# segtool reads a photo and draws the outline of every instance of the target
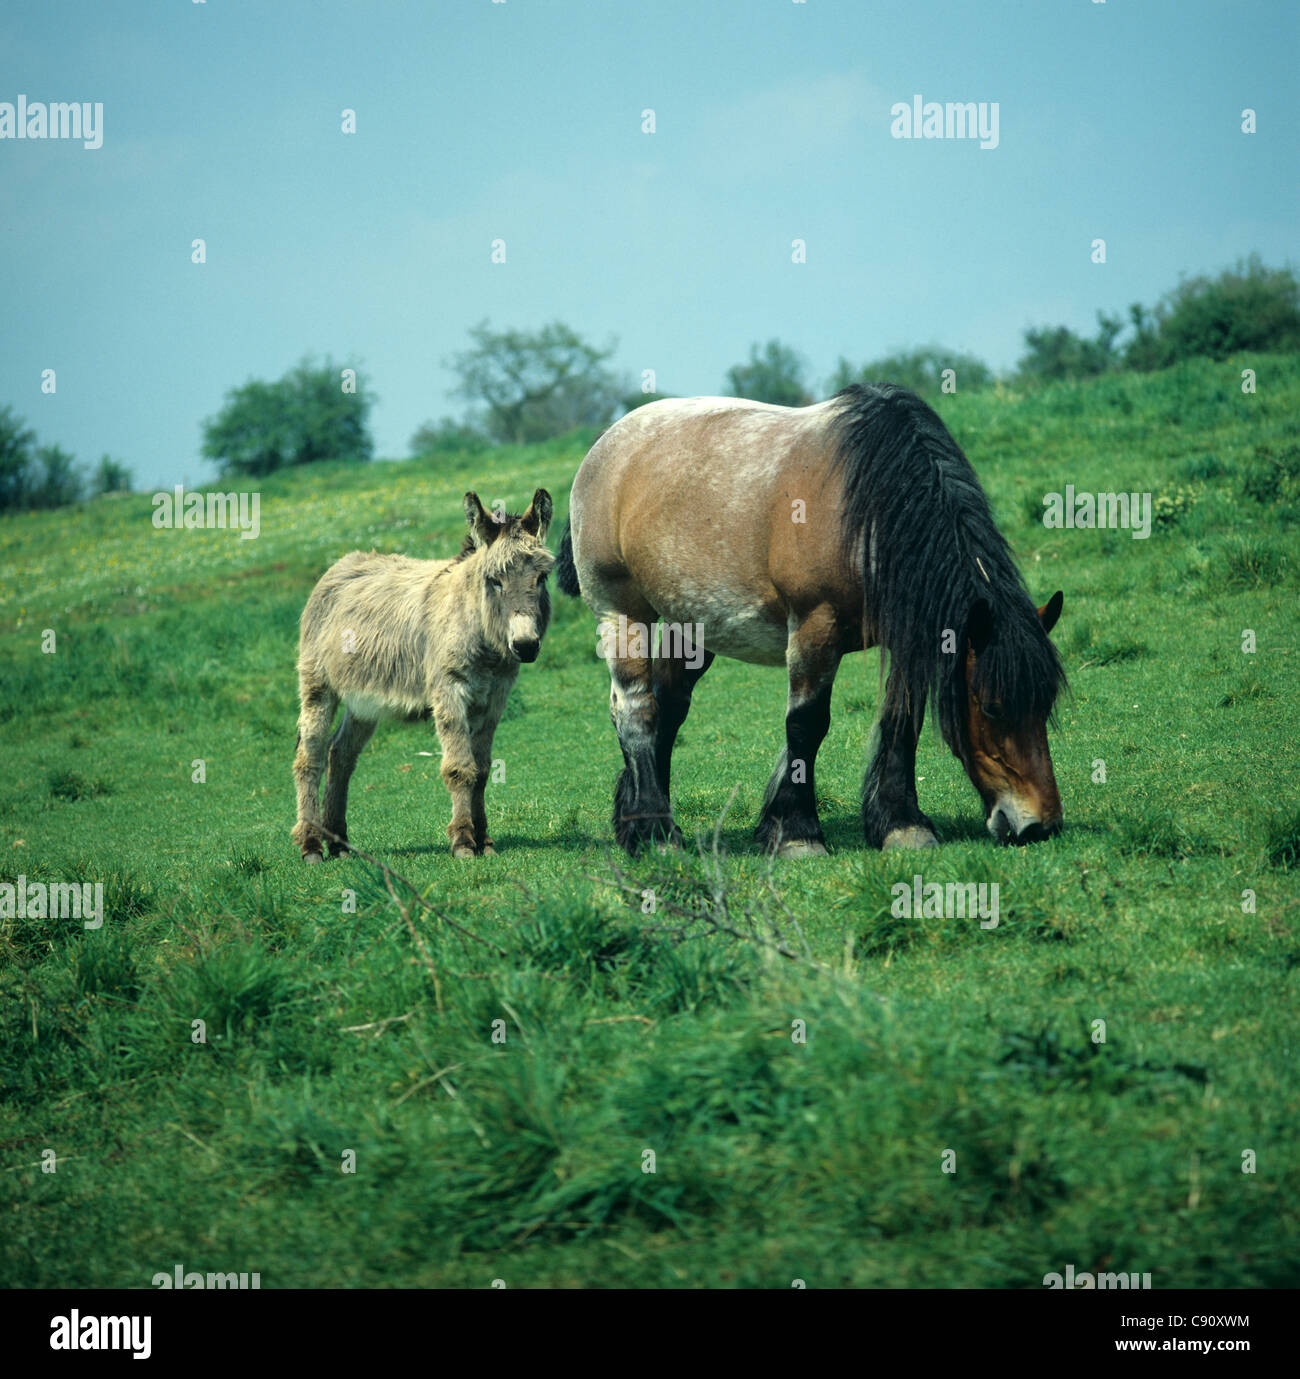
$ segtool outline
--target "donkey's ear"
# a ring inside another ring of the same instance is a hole
[[[967,635],[970,646],[976,656],[982,654],[991,639],[993,632],[993,615],[990,605],[982,598],[977,598],[971,606],[968,616]]]
[[[499,531],[498,525],[484,509],[476,492],[470,491],[464,497],[464,510],[468,527],[475,545],[481,547],[490,544],[495,538]]]
[[[545,539],[553,515],[553,505],[551,497],[545,489],[540,488],[535,492],[532,502],[520,521],[523,529],[541,540]]]
[[[1063,592],[1059,590],[1054,593],[1046,604],[1037,610],[1045,633],[1050,634],[1059,619],[1063,604]]]

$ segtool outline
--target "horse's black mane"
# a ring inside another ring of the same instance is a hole
[[[1008,547],[998,530],[975,472],[938,415],[914,393],[892,384],[854,385],[836,395],[842,405],[833,422],[835,462],[846,495],[841,534],[847,558],[862,568],[867,596],[866,619],[890,660],[885,707],[908,708],[919,714],[930,699],[944,740],[964,759],[968,749],[965,668],[968,631],[974,606],[982,598],[992,612],[992,636],[977,662],[974,688],[984,706],[997,705],[999,717],[1014,725],[1031,718],[1049,718],[1066,678],[1057,652],[1045,632]],[[955,633],[956,652],[943,651],[945,630]]]

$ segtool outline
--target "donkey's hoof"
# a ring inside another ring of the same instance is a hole
[[[452,847],[452,857],[459,859],[473,859],[478,855],[473,845],[468,843],[458,843]]]
[[[493,857],[497,856],[497,852],[493,844],[492,840],[489,839],[484,841],[480,855],[486,857]]]
[[[893,829],[887,833],[882,845],[882,850],[911,849],[921,849],[939,846],[936,837],[928,828],[920,825],[911,825]]]
[[[824,856],[829,855],[828,850],[822,842],[810,839],[794,839],[781,843],[776,850],[775,855],[785,859],[799,859]]]
[[[322,853],[318,851],[311,851],[303,853],[303,861],[308,864],[322,864],[324,859]]]

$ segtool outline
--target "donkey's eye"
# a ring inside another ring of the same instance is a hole
[[[498,593],[502,590],[502,585],[500,581],[490,576],[486,578],[486,584],[489,591],[493,593]]]

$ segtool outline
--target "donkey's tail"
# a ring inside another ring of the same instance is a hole
[[[573,555],[570,520],[566,520],[561,540],[555,571],[557,584],[561,592],[571,597],[579,597],[581,592]]]

